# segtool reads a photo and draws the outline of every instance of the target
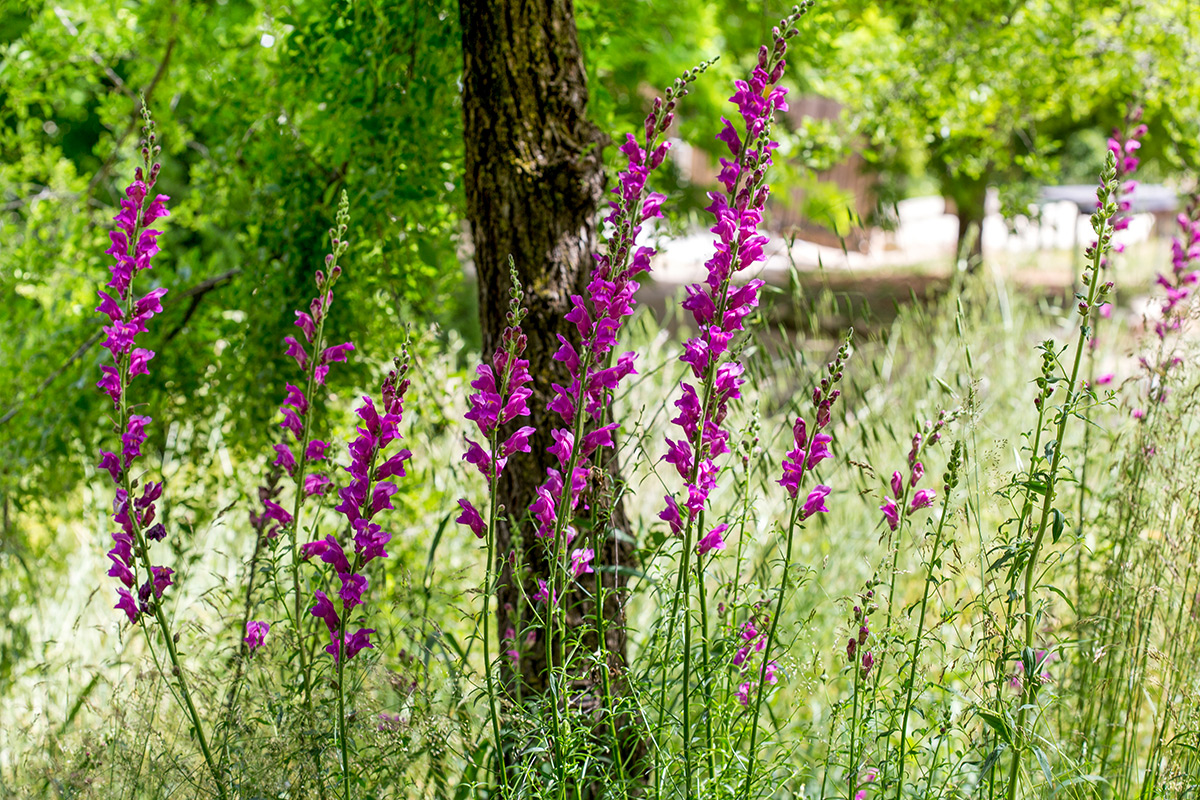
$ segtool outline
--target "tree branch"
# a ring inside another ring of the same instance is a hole
[[[99,329],[85,341],[57,368],[40,383],[30,394],[18,397],[0,419],[0,425],[7,423],[15,416],[27,402],[38,397],[73,364],[85,355],[103,335],[103,329]],[[201,298],[209,292],[227,283],[241,272],[241,268],[234,268],[197,284],[169,297],[163,307],[169,307],[190,298],[192,301],[181,323],[165,338],[169,342],[182,328],[194,312]]]

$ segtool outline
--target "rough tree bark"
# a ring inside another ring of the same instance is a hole
[[[467,215],[473,240],[484,354],[489,361],[504,328],[509,288],[509,255],[513,257],[529,310],[524,326],[529,342],[526,354],[535,383],[529,423],[537,428],[530,454],[513,457],[498,483],[498,496],[511,520],[524,518],[548,467],[558,464],[545,450],[553,443],[549,430],[560,422],[546,408],[552,382],[564,383],[565,372],[551,357],[558,347],[557,333],[577,340],[573,326],[563,323],[570,295],[580,293],[594,262],[598,215],[604,189],[602,148],[609,138],[586,117],[587,83],[571,0],[460,0],[460,15],[464,61],[463,94]],[[510,524],[497,524],[499,631],[529,631],[532,615],[521,606],[518,580],[523,582],[527,597],[537,592],[536,579],[549,573],[543,541],[519,536]],[[618,684],[625,662],[624,617],[616,592],[624,588],[625,578],[614,570],[599,569],[610,595],[605,607],[607,658]],[[542,630],[536,630],[537,644],[521,642],[519,666],[506,674],[504,683],[513,695],[543,692],[546,686],[547,667]],[[608,536],[595,557],[601,568],[631,561],[629,537]],[[612,518],[612,528],[627,528],[620,501],[595,497],[591,505]],[[579,596],[566,597],[569,627],[592,611]],[[515,549],[526,571],[514,577],[508,554]],[[577,683],[586,685],[592,677],[579,674]],[[609,477],[616,477],[615,466],[609,465]]]

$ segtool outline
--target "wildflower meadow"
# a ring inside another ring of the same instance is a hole
[[[908,70],[920,37],[948,25],[990,48],[1040,47],[1006,39],[1032,4],[984,2],[930,17],[915,4],[755,4],[750,23],[703,6],[681,27],[670,78],[635,55],[655,29],[626,30],[595,5],[411,2],[412,27],[377,2],[261,8],[233,0],[200,10],[156,63],[131,56],[94,80],[117,87],[92,116],[63,112],[87,81],[4,107],[0,274],[6,284],[5,372],[21,374],[4,406],[2,585],[7,617],[0,638],[0,798],[485,798],[608,799],[1194,798],[1200,790],[1200,455],[1200,353],[1195,324],[1200,266],[1199,106],[1182,95],[1200,27],[1149,3],[1122,10],[1052,3],[1087,47],[1123,41],[1073,78],[1071,98],[1011,94],[1020,135],[1010,137],[988,97],[1007,77],[947,44],[958,68],[988,75],[960,98],[939,73],[938,50],[889,97],[910,111],[871,128],[874,59]],[[197,4],[130,2],[110,13],[73,5],[4,11],[2,81],[40,86],[29,69],[58,37],[148,36]],[[935,185],[956,204],[958,233],[933,270],[859,267],[849,231],[905,231],[900,195]],[[818,224],[814,187],[837,179],[827,149],[836,137],[884,211],[868,220],[845,197],[818,264],[797,263],[797,244]],[[1029,186],[1065,181],[1066,165],[1086,167],[1069,247],[1007,252],[993,243],[1046,221]],[[36,156],[17,141],[94,118],[118,133],[70,166],[66,138]],[[213,23],[241,49],[289,48],[245,68],[194,48]],[[826,82],[858,87],[823,128],[799,110]],[[958,97],[926,137],[914,91]],[[205,138],[246,103],[259,116],[229,139]],[[226,81],[230,99],[205,108],[191,82]],[[1055,103],[1073,132],[1020,111]],[[313,133],[325,118],[355,140],[346,148]],[[907,189],[883,179],[886,157],[905,164]],[[91,69],[110,57],[88,49],[61,62]],[[801,182],[808,222],[784,225]],[[1151,75],[1133,50],[1178,60]],[[33,346],[69,355],[61,369],[28,354]],[[372,113],[339,117],[344,96]],[[704,251],[681,268],[680,241]],[[1047,161],[1014,156],[1028,139]],[[1005,184],[1000,198],[961,188]]]

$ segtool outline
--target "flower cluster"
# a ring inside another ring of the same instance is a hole
[[[850,664],[854,665],[858,668],[860,678],[864,680],[868,677],[875,662],[873,654],[866,646],[870,635],[870,614],[878,609],[873,600],[874,592],[869,583],[867,590],[860,596],[867,609],[857,605],[853,608],[854,624],[858,626],[856,634],[848,639],[846,647],[846,655]]]
[[[1123,129],[1114,128],[1107,144],[1108,150],[1114,154],[1116,160],[1117,178],[1121,183],[1120,198],[1117,205],[1118,212],[1112,221],[1114,231],[1125,230],[1130,225],[1132,204],[1131,197],[1138,183],[1130,178],[1137,170],[1141,160],[1134,154],[1142,147],[1140,140],[1147,132],[1147,126],[1140,123],[1143,111],[1141,107],[1132,107],[1126,115]],[[1123,245],[1118,243],[1113,245],[1113,250],[1119,253],[1123,251]]]
[[[329,597],[320,590],[313,592],[317,602],[309,612],[325,622],[332,641],[325,649],[336,660],[353,658],[361,649],[373,647],[369,639],[374,630],[360,628],[353,634],[346,634],[346,626],[355,607],[361,604],[370,582],[360,571],[373,559],[388,557],[385,547],[392,537],[371,519],[381,511],[393,509],[390,499],[399,488],[389,478],[405,476],[404,462],[411,458],[411,452],[404,448],[385,460],[380,461],[388,445],[401,438],[398,428],[402,420],[404,396],[410,383],[405,377],[409,364],[406,351],[383,381],[381,395],[382,415],[370,396],[365,396],[357,414],[363,423],[357,429],[357,437],[348,447],[352,463],[345,469],[351,475],[351,482],[337,492],[341,503],[335,509],[346,518],[353,533],[354,557],[352,563],[339,541],[333,535],[302,545],[301,554],[305,561],[315,556],[335,569],[340,581],[339,599],[343,608],[340,615]]]
[[[514,269],[511,278],[512,285],[509,311],[506,316],[508,324],[502,333],[501,346],[494,352],[492,365],[482,363],[476,368],[477,377],[470,385],[477,391],[469,397],[470,409],[465,416],[475,424],[484,438],[485,446],[467,438],[468,449],[463,458],[477,468],[491,486],[515,453],[530,453],[529,438],[536,432],[532,426],[522,426],[499,444],[499,428],[516,419],[531,415],[527,403],[532,393],[528,359],[521,358],[528,342],[521,325],[526,313],[520,302],[520,286]],[[462,512],[455,522],[467,526],[481,540],[487,533],[487,523],[469,501],[464,498],[458,501]]]
[[[147,331],[146,323],[163,310],[161,300],[168,290],[158,287],[137,298],[132,286],[138,274],[151,268],[151,260],[159,251],[157,240],[162,231],[150,228],[157,220],[169,216],[166,195],[152,195],[160,169],[154,124],[143,106],[144,125],[141,146],[142,163],[120,202],[121,210],[114,218],[116,230],[110,232],[111,246],[105,253],[114,259],[107,288],[113,292],[97,291],[101,302],[96,310],[110,319],[104,330],[103,346],[112,354],[113,364],[101,365],[102,378],[96,385],[111,398],[118,417],[114,427],[121,440],[120,454],[101,449],[99,468],[109,473],[116,485],[112,519],[121,529],[112,534],[113,546],[107,555],[112,563],[108,573],[123,585],[117,589],[119,599],[115,608],[124,612],[131,623],[137,623],[142,614],[150,613],[172,581],[173,569],[149,565],[148,542],[164,540],[166,533],[163,523],[155,523],[156,503],[162,493],[162,483],[147,482],[136,499],[137,482],[131,476],[131,469],[147,438],[147,426],[153,421],[148,415],[130,413],[127,393],[133,377],[149,374],[148,363],[155,355],[153,351],[137,346],[137,336]]]
[[[764,45],[748,81],[736,81],[730,101],[737,106],[745,126],[744,140],[727,118],[722,118],[723,130],[717,137],[734,155],[733,162],[723,158],[719,179],[726,192],[709,192],[712,202],[707,209],[717,220],[710,230],[716,237],[714,253],[706,263],[706,282],[689,285],[682,306],[690,312],[700,332],[685,343],[681,361],[688,365],[698,385],[681,380],[682,395],[674,404],[680,413],[671,421],[685,434],[680,440],[666,439],[665,461],[674,466],[685,483],[682,505],[672,494],[665,497],[665,508],[659,515],[677,535],[692,524],[705,507],[720,470],[716,459],[729,452],[729,432],[721,427],[731,400],[740,399],[745,368],[730,352],[731,339],[744,329],[744,320],[757,306],[762,280],[752,279],[734,288],[731,278],[765,260],[763,248],[769,239],[758,230],[769,191],[764,179],[777,143],[770,139],[770,123],[775,111],[786,111],[785,89],[777,85],[785,67],[786,39],[795,32],[789,28],[786,34],[776,33],[773,50]]]
[[[826,365],[826,374],[813,390],[814,423],[811,430],[803,417],[798,417],[793,425],[793,446],[782,461],[782,474],[778,482],[794,502],[798,501],[805,473],[813,470],[819,463],[832,455],[830,447],[832,436],[824,432],[831,420],[831,409],[842,393],[836,387],[843,376],[843,367],[849,355],[849,343],[853,333],[851,329],[832,362]],[[798,510],[797,517],[801,522],[816,513],[828,513],[825,501],[832,490],[830,486],[818,484],[809,493]]]
[[[1200,195],[1192,199],[1186,212],[1178,214],[1177,220],[1181,233],[1172,239],[1172,273],[1168,275],[1158,274],[1156,281],[1165,291],[1160,318],[1155,325],[1155,332],[1160,339],[1164,339],[1169,332],[1181,330],[1184,315],[1182,310],[1194,287],[1200,280],[1200,270],[1191,270],[1192,264],[1200,258]]]
[[[332,252],[325,256],[325,270],[318,269],[315,274],[317,294],[310,302],[307,311],[295,311],[295,325],[301,329],[305,342],[314,351],[311,357],[303,344],[293,336],[285,337],[286,354],[295,359],[304,376],[305,389],[286,383],[286,397],[280,408],[283,419],[279,426],[290,433],[295,442],[295,449],[287,440],[273,445],[277,456],[273,464],[285,470],[297,485],[297,496],[294,513],[298,513],[305,498],[324,494],[331,480],[325,473],[308,468],[326,459],[329,445],[324,441],[312,437],[313,394],[316,387],[324,385],[331,363],[346,361],[347,353],[355,349],[351,342],[326,347],[324,329],[333,299],[333,287],[343,271],[337,261],[349,246],[345,238],[349,222],[348,196],[343,191],[336,217],[336,228],[329,231]],[[269,498],[263,498],[264,511],[261,516],[275,523],[266,531],[269,537],[275,537],[281,529],[292,524],[294,515]]]
[[[950,414],[943,410],[935,421],[926,421],[923,432],[914,434],[910,451],[908,455],[908,473],[907,477],[899,471],[894,471],[890,481],[891,496],[885,495],[883,504],[879,507],[891,531],[897,531],[901,521],[901,509],[907,517],[919,510],[931,507],[936,499],[936,490],[917,487],[926,472],[923,463],[919,460],[927,447],[934,445],[940,440],[943,428],[957,416],[957,412]]]
[[[564,533],[568,545],[576,533],[571,523],[591,473],[590,462],[599,449],[615,447],[614,434],[620,423],[602,424],[620,381],[634,372],[635,352],[613,353],[622,323],[633,313],[638,274],[649,271],[654,248],[635,244],[645,222],[660,217],[664,195],[646,190],[649,175],[665,161],[670,142],[660,141],[674,120],[674,110],[679,99],[688,94],[688,87],[707,67],[707,63],[686,72],[665,93],[665,98],[656,98],[644,124],[644,138],[641,143],[630,133],[619,149],[625,159],[605,221],[608,228],[605,251],[594,255],[596,263],[583,296],[573,295],[565,319],[575,327],[578,343],[558,334],[559,348],[552,358],[564,366],[570,378],[568,385],[552,384],[553,397],[546,406],[563,420],[563,426],[550,431],[554,444],[547,450],[558,459],[559,468],[548,468],[545,482],[538,489],[529,510],[537,524],[537,537],[548,538]],[[573,557],[572,571],[577,575],[590,550]]]
[[[753,693],[757,687],[757,681],[747,678],[750,671],[749,659],[752,653],[761,653],[768,643],[769,619],[761,621],[757,615],[744,623],[740,635],[743,643],[734,656],[733,665],[740,668],[743,679],[739,685],[736,696],[740,705],[747,706]],[[770,660],[761,669],[762,679],[769,685],[775,685],[778,681],[779,664],[774,660]]]

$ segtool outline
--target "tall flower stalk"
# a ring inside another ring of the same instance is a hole
[[[1112,248],[1113,222],[1118,215],[1121,184],[1118,175],[1116,154],[1110,151],[1102,174],[1098,195],[1098,207],[1090,221],[1098,239],[1085,254],[1091,261],[1083,276],[1087,295],[1081,295],[1077,307],[1080,318],[1080,326],[1071,371],[1065,377],[1066,394],[1055,418],[1056,435],[1048,450],[1049,464],[1045,472],[1039,521],[1027,548],[1021,593],[1024,609],[1024,632],[1021,659],[1027,679],[1024,683],[1015,732],[1016,739],[1008,782],[1007,797],[1012,800],[1016,797],[1022,758],[1028,737],[1026,726],[1030,707],[1036,702],[1040,682],[1037,677],[1041,670],[1034,650],[1036,622],[1036,573],[1046,533],[1050,525],[1062,461],[1062,449],[1068,420],[1076,414],[1081,397],[1086,396],[1079,385],[1082,357],[1094,332],[1090,323],[1099,303],[1111,292],[1112,282],[1101,282],[1101,265]],[[1046,460],[1034,453],[1034,460]]]
[[[811,4],[798,6],[773,29],[772,47],[761,46],[757,64],[745,81],[735,81],[736,91],[729,99],[739,110],[745,128],[740,134],[729,120],[722,117],[723,129],[717,138],[729,149],[734,161],[722,157],[718,181],[726,191],[708,193],[712,202],[707,209],[714,216],[715,252],[705,265],[708,273],[704,283],[689,285],[682,306],[691,313],[699,333],[685,343],[681,361],[688,365],[696,384],[681,380],[682,395],[674,404],[680,414],[670,421],[684,433],[680,440],[666,438],[667,452],[662,459],[673,465],[684,482],[682,503],[672,494],[665,495],[665,507],[659,515],[682,540],[677,573],[678,587],[671,604],[665,645],[669,653],[680,602],[684,603],[682,693],[683,754],[686,786],[692,787],[691,720],[691,649],[692,645],[691,584],[693,555],[701,616],[701,640],[706,696],[711,706],[711,683],[707,680],[709,653],[703,556],[724,549],[723,533],[728,527],[720,524],[702,535],[709,494],[716,488],[720,457],[729,453],[729,432],[722,427],[732,400],[740,399],[745,367],[732,354],[729,344],[744,327],[744,320],[757,306],[761,279],[752,279],[734,288],[732,278],[762,262],[767,237],[758,230],[769,191],[765,176],[778,142],[771,140],[771,122],[776,111],[787,111],[786,89],[778,85],[786,67],[787,41],[798,33],[794,25]],[[715,778],[714,748],[711,715],[705,715],[706,758],[710,780]],[[665,715],[667,681],[663,682],[660,710]]]
[[[155,523],[156,502],[162,495],[162,482],[145,482],[138,497],[139,482],[131,473],[147,437],[151,416],[133,413],[129,392],[133,378],[149,374],[148,364],[156,353],[136,345],[138,335],[147,332],[146,324],[162,310],[161,300],[168,290],[159,287],[138,298],[133,285],[138,274],[151,269],[151,259],[160,251],[156,240],[162,232],[149,226],[168,215],[166,195],[152,195],[160,171],[155,126],[143,100],[141,111],[144,123],[140,145],[142,161],[114,219],[118,228],[110,233],[112,245],[105,253],[114,259],[108,287],[114,294],[98,291],[101,302],[96,311],[110,317],[103,344],[112,356],[113,364],[101,366],[102,377],[97,386],[112,399],[116,416],[114,431],[121,439],[120,454],[101,450],[99,468],[109,472],[116,486],[112,518],[121,530],[111,535],[114,545],[107,555],[112,563],[108,574],[123,584],[117,589],[118,601],[114,608],[124,612],[131,624],[157,622],[169,656],[181,706],[191,722],[200,749],[221,798],[227,797],[225,783],[211,752],[203,723],[194,703],[185,670],[179,658],[169,619],[164,610],[163,595],[173,583],[173,568],[152,564],[149,543],[163,541],[168,534],[162,522]]]
[[[495,483],[510,458],[517,453],[530,453],[529,437],[536,432],[532,426],[521,426],[501,443],[501,427],[530,413],[527,402],[532,394],[528,360],[521,358],[528,342],[521,328],[526,312],[521,303],[521,288],[514,266],[510,272],[512,287],[506,327],[502,334],[500,348],[495,351],[492,364],[482,363],[476,368],[477,378],[470,384],[477,391],[469,397],[470,407],[466,417],[474,422],[487,443],[486,449],[478,443],[468,439],[469,450],[463,457],[476,466],[488,484],[488,509],[486,522],[467,498],[459,499],[461,514],[455,521],[465,526],[486,543],[486,575],[483,595],[484,599],[479,625],[482,629],[485,672],[491,726],[504,796],[508,795],[507,774],[490,646],[490,601],[495,589],[496,562],[495,541],[496,520],[499,512]]]
[[[750,796],[757,754],[757,738],[759,719],[766,687],[775,668],[771,658],[777,638],[778,627],[789,588],[795,534],[813,514],[829,512],[824,502],[832,491],[831,486],[816,484],[806,495],[802,489],[806,477],[819,463],[832,455],[829,447],[833,436],[823,432],[832,420],[831,410],[841,393],[837,386],[843,376],[843,366],[850,353],[851,330],[832,361],[826,365],[826,373],[813,391],[813,415],[809,423],[802,417],[797,417],[793,426],[793,447],[782,461],[782,474],[778,481],[790,498],[790,509],[780,585],[764,648],[751,719],[751,731],[746,778],[742,793],[743,800]]]
[[[564,640],[565,612],[557,603],[564,593],[568,574],[572,580],[593,572],[594,546],[570,549],[576,536],[575,517],[593,471],[593,460],[602,468],[599,452],[615,447],[619,423],[607,421],[607,414],[621,381],[634,372],[635,352],[614,352],[622,324],[633,313],[639,274],[649,271],[654,248],[636,243],[645,222],[662,216],[661,205],[666,196],[646,189],[649,177],[664,161],[671,146],[664,136],[674,120],[674,109],[691,84],[708,66],[707,62],[687,72],[665,91],[665,99],[657,97],[645,121],[643,142],[630,133],[619,149],[626,159],[605,220],[608,234],[603,252],[594,255],[596,264],[583,295],[571,295],[571,308],[564,318],[574,326],[577,342],[558,334],[560,346],[552,358],[565,366],[570,380],[566,386],[552,384],[553,397],[546,406],[561,418],[563,425],[550,431],[555,443],[547,450],[558,459],[560,469],[550,468],[529,509],[536,526],[536,536],[547,540],[551,567],[547,591],[545,644],[559,784],[565,787],[565,767],[559,747],[562,715],[565,702],[565,659],[555,657],[554,648]],[[602,672],[615,753],[617,748],[610,676],[606,657]],[[597,616],[603,616],[602,593],[597,599]]]
[[[351,798],[351,773],[349,764],[345,680],[345,664],[362,650],[374,647],[369,638],[376,630],[359,627],[353,634],[348,633],[350,619],[365,616],[364,598],[370,583],[361,570],[374,559],[388,557],[385,548],[392,536],[372,520],[379,512],[393,509],[390,499],[399,489],[391,478],[406,476],[405,463],[413,456],[408,449],[400,449],[384,459],[387,446],[400,439],[399,426],[402,422],[404,397],[410,384],[405,376],[409,367],[408,352],[404,350],[382,383],[379,409],[370,396],[365,396],[356,413],[362,423],[348,448],[352,463],[345,468],[352,480],[337,492],[340,502],[336,509],[346,520],[353,537],[353,560],[349,558],[341,543],[333,534],[301,546],[301,557],[305,560],[316,557],[333,568],[339,581],[340,613],[325,591],[314,590],[316,603],[308,612],[324,622],[331,640],[324,650],[334,659],[336,670],[335,682],[339,718],[338,735],[345,800]]]
[[[291,608],[285,607],[297,636],[305,705],[311,712],[311,668],[304,634],[303,593],[300,570],[300,539],[304,506],[309,497],[324,495],[330,483],[330,477],[314,467],[327,458],[328,443],[314,437],[317,390],[324,385],[331,363],[344,361],[355,346],[349,342],[327,347],[325,327],[333,300],[333,288],[343,271],[338,261],[350,246],[345,237],[350,223],[348,196],[343,191],[336,214],[335,227],[329,230],[331,252],[325,256],[325,268],[316,270],[315,277],[317,296],[311,300],[307,311],[297,310],[295,325],[301,329],[305,344],[290,335],[285,338],[286,354],[294,359],[302,372],[303,389],[288,382],[286,398],[280,408],[286,440],[273,446],[278,456],[273,463],[284,470],[295,484],[291,513],[268,497],[263,497],[263,518],[272,522],[266,533],[268,538],[275,538],[282,528],[287,531],[291,560]],[[289,433],[295,444],[288,443],[286,437]]]
[[[946,425],[957,418],[959,411],[948,413],[943,409],[936,420],[926,420],[923,429],[914,434],[908,456],[908,475],[895,470],[890,481],[891,496],[885,495],[884,501],[879,507],[888,527],[889,563],[886,573],[888,577],[888,592],[886,608],[885,634],[890,632],[900,551],[905,527],[912,524],[910,519],[915,512],[931,507],[937,498],[934,490],[917,488],[925,473],[923,458],[927,449],[937,444]]]
[[[963,452],[962,441],[955,441],[947,468],[943,478],[943,489],[944,497],[931,551],[927,564],[922,598],[918,612],[918,626],[909,660],[909,673],[900,729],[900,738],[898,759],[897,800],[902,797],[904,784],[908,721],[913,702],[913,696],[924,633],[927,606],[932,587],[935,582],[935,570],[940,564],[943,538],[950,511],[949,496],[957,485]]]

